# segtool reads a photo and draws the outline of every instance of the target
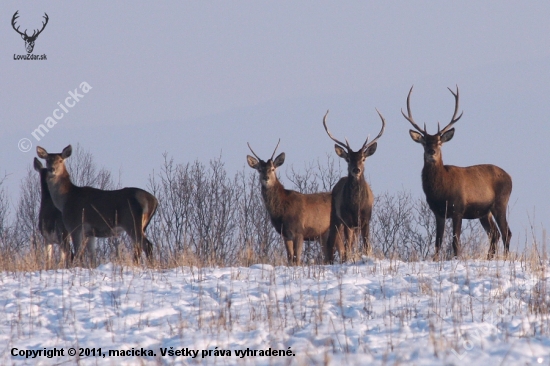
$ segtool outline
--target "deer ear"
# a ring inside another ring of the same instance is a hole
[[[35,157],[34,160],[34,165],[33,163],[34,169],[38,172],[40,172],[43,167],[42,163]]]
[[[363,153],[364,158],[366,158],[374,154],[377,148],[377,142],[375,142],[375,143],[368,147]]]
[[[275,168],[277,168],[283,164],[285,160],[285,154],[284,152],[280,154],[275,158],[274,163]]]
[[[247,161],[249,166],[254,169],[258,170],[259,166],[259,161],[255,158],[249,155],[247,155]]]
[[[338,156],[344,159],[346,159],[348,158],[348,154],[347,153],[343,148],[338,145],[335,144],[335,151]]]
[[[47,151],[43,148],[39,146],[37,146],[37,153],[38,157],[43,158],[41,159],[45,159],[49,156],[48,155]]]
[[[64,160],[65,159],[71,156],[72,152],[72,147],[73,146],[69,145],[68,146],[64,148],[61,154],[61,156]]]
[[[422,134],[418,133],[418,132],[413,130],[409,130],[409,133],[414,142],[420,143],[423,145],[425,144],[425,140]]]
[[[441,137],[441,142],[443,143],[451,140],[454,135],[455,130],[456,129],[452,128],[450,130],[444,133]]]

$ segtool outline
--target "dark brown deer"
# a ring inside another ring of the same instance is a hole
[[[61,263],[67,268],[73,257],[70,245],[69,234],[63,223],[61,211],[56,208],[54,204],[47,185],[47,170],[37,158],[34,158],[34,169],[40,174],[41,196],[38,227],[40,232],[44,238],[46,246],[47,260],[47,267],[52,269],[53,255],[53,244],[59,244],[61,252]]]
[[[441,248],[444,232],[446,218],[451,218],[453,225],[453,248],[455,257],[460,255],[460,238],[462,219],[479,219],[490,239],[488,258],[494,257],[496,250],[496,245],[500,237],[497,227],[502,235],[504,246],[505,256],[509,251],[509,245],[512,235],[507,222],[506,215],[508,202],[512,189],[512,181],[510,175],[497,166],[486,164],[467,167],[460,167],[449,165],[443,165],[441,149],[443,143],[451,140],[455,130],[451,127],[462,117],[462,113],[457,116],[459,107],[459,91],[457,86],[456,94],[449,88],[455,99],[455,109],[450,123],[441,130],[438,123],[438,132],[433,135],[428,134],[425,125],[423,130],[414,121],[410,106],[410,98],[413,88],[411,87],[407,99],[407,106],[408,116],[401,111],[403,115],[417,131],[409,130],[412,139],[424,147],[424,166],[422,170],[422,186],[429,206],[435,215],[436,221],[436,249],[434,258],[438,257]]]
[[[271,158],[266,162],[259,158],[248,144],[251,151],[255,157],[247,155],[247,161],[250,167],[258,171],[260,175],[261,191],[264,202],[274,228],[284,239],[287,252],[288,265],[299,265],[301,261],[302,246],[304,240],[319,240],[322,246],[326,243],[330,221],[331,201],[331,194],[327,192],[310,194],[304,194],[291,190],[285,189],[278,179],[275,170],[284,163],[286,154],[282,153],[273,160],[278,144],[273,153]]]
[[[369,251],[370,241],[369,228],[374,198],[370,187],[364,177],[364,165],[367,158],[375,153],[377,146],[377,141],[384,133],[386,121],[377,109],[382,122],[382,127],[377,137],[370,142],[368,137],[361,148],[355,153],[351,148],[346,138],[346,145],[332,136],[327,126],[326,120],[329,112],[326,113],[323,119],[323,125],[329,137],[334,141],[336,154],[347,162],[348,168],[348,176],[340,179],[332,191],[332,205],[330,229],[325,256],[326,260],[332,264],[337,250],[341,261],[346,261],[351,250],[352,244],[355,240],[355,231],[359,230],[366,250]]]
[[[152,244],[145,235],[145,231],[158,205],[157,199],[149,193],[139,188],[125,188],[117,190],[102,190],[90,187],[77,187],[71,181],[64,162],[72,154],[72,148],[70,144],[60,153],[50,154],[43,148],[37,147],[38,156],[46,160],[47,176],[47,184],[54,204],[62,213],[63,222],[72,237],[75,253],[75,259],[79,258],[86,247],[92,256],[92,262],[95,257],[94,248],[94,237],[113,237],[122,231],[126,232],[134,244],[134,262],[138,262],[143,248],[148,259],[152,260]]]

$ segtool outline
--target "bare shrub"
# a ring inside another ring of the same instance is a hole
[[[411,241],[411,237],[415,233],[413,210],[414,203],[409,192],[401,191],[394,196],[386,192],[375,198],[372,232],[373,240],[377,243],[377,247],[385,258],[397,255],[401,257],[409,255],[407,246]]]
[[[14,237],[16,248],[17,251],[38,250],[42,251],[44,241],[39,231],[38,222],[41,196],[40,185],[40,179],[38,173],[29,166],[25,176],[21,182],[20,189],[19,199],[16,211],[15,230]]]
[[[66,163],[67,169],[70,175],[72,183],[78,186],[88,186],[104,190],[112,190],[116,188],[112,178],[111,172],[103,168],[99,168],[94,161],[93,155],[90,151],[86,150],[79,144],[77,144],[71,155],[71,159],[67,159]]]
[[[13,246],[12,233],[13,231],[10,225],[9,219],[10,207],[7,195],[3,184],[7,176],[3,176],[5,177],[0,178],[0,249],[3,255],[4,254],[14,249]],[[4,258],[4,255],[1,256]]]

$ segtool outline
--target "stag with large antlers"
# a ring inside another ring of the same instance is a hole
[[[413,88],[411,87],[407,99],[407,115],[402,111],[403,116],[407,119],[416,130],[409,130],[411,138],[416,142],[422,144],[424,151],[424,166],[422,170],[422,186],[429,206],[436,218],[436,246],[434,258],[438,257],[441,248],[444,232],[446,218],[451,218],[453,225],[453,248],[455,257],[460,255],[460,238],[462,219],[479,219],[490,239],[489,258],[493,257],[496,252],[496,245],[499,239],[498,225],[504,244],[504,253],[508,254],[511,235],[506,216],[508,202],[512,189],[512,181],[510,175],[500,168],[489,164],[461,167],[443,164],[441,149],[443,143],[451,140],[455,132],[453,125],[462,117],[462,113],[458,116],[459,104],[459,91],[457,86],[456,94],[449,88],[455,99],[455,109],[450,123],[441,130],[438,123],[438,132],[433,135],[428,134],[425,126],[421,129],[414,121],[410,106],[410,98]]]
[[[287,252],[288,265],[299,265],[301,261],[302,246],[304,240],[320,240],[322,247],[326,241],[330,222],[331,202],[331,194],[327,192],[310,194],[304,194],[291,190],[285,189],[278,179],[275,170],[284,163],[286,154],[282,153],[273,160],[278,144],[274,151],[271,158],[266,162],[259,158],[248,144],[250,150],[255,157],[247,155],[247,161],[250,167],[258,171],[260,176],[261,190],[262,196],[273,226],[277,232],[281,234],[284,240]]]
[[[354,152],[351,148],[347,139],[345,144],[333,137],[328,128],[327,122],[328,110],[323,119],[323,125],[329,137],[334,141],[336,154],[347,162],[348,168],[348,176],[340,179],[332,191],[332,204],[330,230],[325,255],[325,260],[332,264],[337,250],[341,261],[346,261],[352,249],[352,245],[355,240],[355,231],[359,230],[367,252],[370,245],[370,233],[369,229],[373,203],[374,199],[372,191],[364,176],[364,165],[367,158],[375,153],[377,146],[377,142],[384,132],[386,124],[385,119],[377,109],[382,122],[382,127],[377,137],[370,142],[368,137],[360,149]]]
[[[61,261],[66,268],[70,262],[74,258],[70,246],[69,234],[63,223],[62,214],[54,205],[47,183],[47,177],[48,171],[37,158],[34,158],[34,169],[40,174],[41,198],[39,213],[39,221],[38,226],[41,233],[45,240],[47,257],[47,267],[51,269],[53,260],[53,244],[59,244],[61,252]]]
[[[81,187],[73,185],[65,165],[65,159],[71,156],[72,148],[70,144],[60,153],[51,154],[41,147],[37,147],[37,153],[39,157],[46,160],[47,178],[47,184],[55,207],[61,211],[64,224],[72,237],[75,253],[75,259],[79,259],[85,247],[91,256],[92,265],[94,265],[95,251],[95,237],[113,237],[122,231],[126,232],[134,244],[134,262],[138,262],[143,248],[148,259],[152,260],[152,244],[145,235],[145,231],[158,205],[157,199],[149,193],[139,188],[125,188],[117,190],[103,190],[90,187]]]
[[[42,24],[42,28],[39,30],[35,29],[30,37],[27,33],[27,29],[23,32],[19,31],[20,26],[16,26],[16,21],[19,17],[17,10],[13,15],[11,23],[14,30],[21,35],[22,39],[25,41],[25,45],[27,53],[32,53],[34,48],[35,42],[38,36],[45,28],[48,22],[49,18],[46,12],[43,18],[46,20]]]

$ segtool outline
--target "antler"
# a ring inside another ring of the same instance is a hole
[[[346,138],[346,144],[345,144],[333,137],[333,136],[330,132],[327,126],[326,121],[327,116],[328,116],[329,111],[328,109],[323,119],[323,124],[326,131],[330,138],[335,142],[341,146],[349,150],[351,150],[349,143]]]
[[[248,142],[247,143],[249,148],[253,154],[258,160],[262,161],[262,160],[253,150]],[[273,153],[271,157],[271,160],[273,160],[273,158],[280,143],[280,138]]]
[[[18,11],[16,11],[12,18],[12,19],[11,23],[14,30],[21,35],[27,36],[26,34],[26,30],[25,29],[25,33],[20,32],[19,29],[19,25],[16,29],[16,19],[19,18],[18,13]]]
[[[279,140],[275,149],[271,157],[271,160],[273,160],[273,158],[278,147],[280,143],[280,137]]]
[[[463,113],[463,111],[457,118],[456,116],[458,112],[459,104],[459,90],[458,85],[456,85],[457,89],[456,93],[455,93],[449,88],[448,88],[455,98],[455,110],[452,118],[450,123],[441,131],[439,129],[439,122],[438,125],[438,134],[442,135],[446,132],[462,117]]]
[[[363,145],[362,149],[365,150],[369,148],[372,145],[381,137],[384,132],[386,124],[386,122],[384,118],[378,110],[377,108],[376,110],[380,117],[382,121],[382,127],[380,132],[375,139],[368,143],[368,137]]]
[[[27,28],[24,33],[20,32],[19,30],[20,26],[19,25],[16,29],[16,19],[18,19],[19,18],[18,11],[16,11],[12,18],[12,26],[15,31],[21,35],[27,37],[25,38],[31,39],[35,38],[43,31],[49,20],[47,13],[42,17],[45,18],[45,22],[43,22],[43,26],[41,30],[34,30],[32,36],[28,36],[26,32],[27,32]]]
[[[49,20],[47,13],[44,14],[46,15],[42,17],[45,18],[45,22],[43,22],[43,26],[41,30],[36,33],[36,29],[33,33],[33,37],[32,35],[31,38],[35,38],[43,31]]]
[[[248,142],[247,143],[247,144],[249,148],[255,157],[260,161],[262,160],[253,150]]]
[[[420,128],[414,121],[411,110],[410,105],[410,98],[414,85],[412,85],[407,98],[407,106],[408,116],[405,115],[402,109],[401,110],[402,114],[413,126],[419,132],[424,135],[428,134],[427,133],[426,130],[426,126],[424,123],[424,129]]]

